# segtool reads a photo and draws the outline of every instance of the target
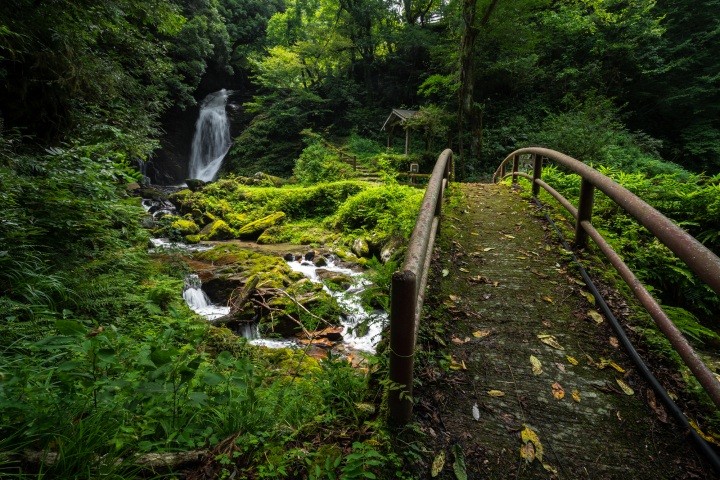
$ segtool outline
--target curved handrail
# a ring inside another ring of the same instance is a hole
[[[616,182],[589,166],[560,152],[540,147],[529,147],[514,151],[503,160],[493,176],[493,181],[512,175],[514,183],[520,177],[528,178],[532,183],[533,196],[538,196],[540,186],[561,203],[576,219],[575,236],[575,246],[581,247],[585,246],[588,237],[592,239],[626,282],[636,297],[645,308],[708,394],[716,406],[720,407],[720,383],[692,348],[684,337],[643,285],[591,223],[594,189],[598,188],[633,217],[673,252],[702,280],[720,295],[720,258],[694,238],[650,205]],[[543,157],[558,163],[582,177],[579,204],[576,209],[560,194],[541,179]],[[520,155],[533,155],[533,176],[518,171]],[[512,173],[505,174],[506,166],[512,160]]]
[[[452,153],[451,149],[446,149],[439,156],[428,184],[414,229],[410,239],[404,263],[400,269],[393,274],[391,292],[389,376],[392,387],[388,395],[389,421],[398,426],[406,424],[410,419],[412,412],[412,391],[415,345],[429,267],[433,247],[438,226],[444,192],[450,180]]]

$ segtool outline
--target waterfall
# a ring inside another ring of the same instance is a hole
[[[210,94],[202,101],[198,119],[195,126],[195,132],[191,147],[189,166],[189,178],[198,179],[204,181],[212,181],[221,167],[223,159],[229,150],[231,143],[229,124],[225,108],[229,92],[224,89]]]
[[[230,310],[229,307],[216,305],[213,304],[207,295],[202,289],[202,283],[197,274],[190,274],[185,279],[185,283],[183,291],[183,298],[192,310],[210,320],[218,318],[228,314]]]

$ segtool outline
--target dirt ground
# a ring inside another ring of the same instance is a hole
[[[526,200],[506,186],[481,184],[456,185],[456,202],[444,212],[421,328],[415,415],[430,453],[418,470],[418,478],[460,479],[455,470],[465,470],[469,479],[561,478],[566,479],[656,479],[716,478],[687,442],[672,421],[664,418],[644,380],[637,375],[607,323],[595,310],[592,299],[551,229]]]

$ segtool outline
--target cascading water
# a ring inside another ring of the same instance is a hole
[[[229,92],[223,89],[219,91],[209,94],[202,102],[191,147],[189,166],[189,178],[198,179],[204,181],[210,181],[214,180],[231,145],[230,129],[225,107],[227,102]]]
[[[201,281],[196,273],[186,276],[183,292],[183,298],[192,310],[210,320],[221,317],[228,314],[230,310],[229,307],[225,307],[212,304],[210,299],[201,287]]]

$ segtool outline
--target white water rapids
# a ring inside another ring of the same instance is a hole
[[[198,179],[206,182],[214,180],[231,145],[230,128],[226,112],[226,105],[229,92],[224,89],[210,94],[202,101],[198,118],[195,127],[195,132],[191,146],[189,166],[189,178]]]
[[[321,269],[346,275],[354,279],[354,283],[346,292],[335,292],[324,286],[325,291],[332,295],[346,314],[341,320],[343,342],[346,347],[356,350],[364,351],[373,353],[377,344],[380,340],[382,330],[387,320],[387,314],[383,312],[367,312],[361,304],[359,294],[369,283],[367,280],[362,279],[359,273],[347,268],[339,267],[330,260],[326,266],[318,267],[307,261],[290,261],[289,265],[293,270],[301,273],[314,282],[322,283],[316,270]],[[201,283],[197,275],[193,274],[187,277],[183,295],[184,299],[192,310],[210,320],[216,319],[229,313],[229,307],[213,305],[201,287]],[[294,339],[268,339],[260,338],[256,324],[242,326],[240,333],[253,344],[274,348],[288,348],[299,346]]]

